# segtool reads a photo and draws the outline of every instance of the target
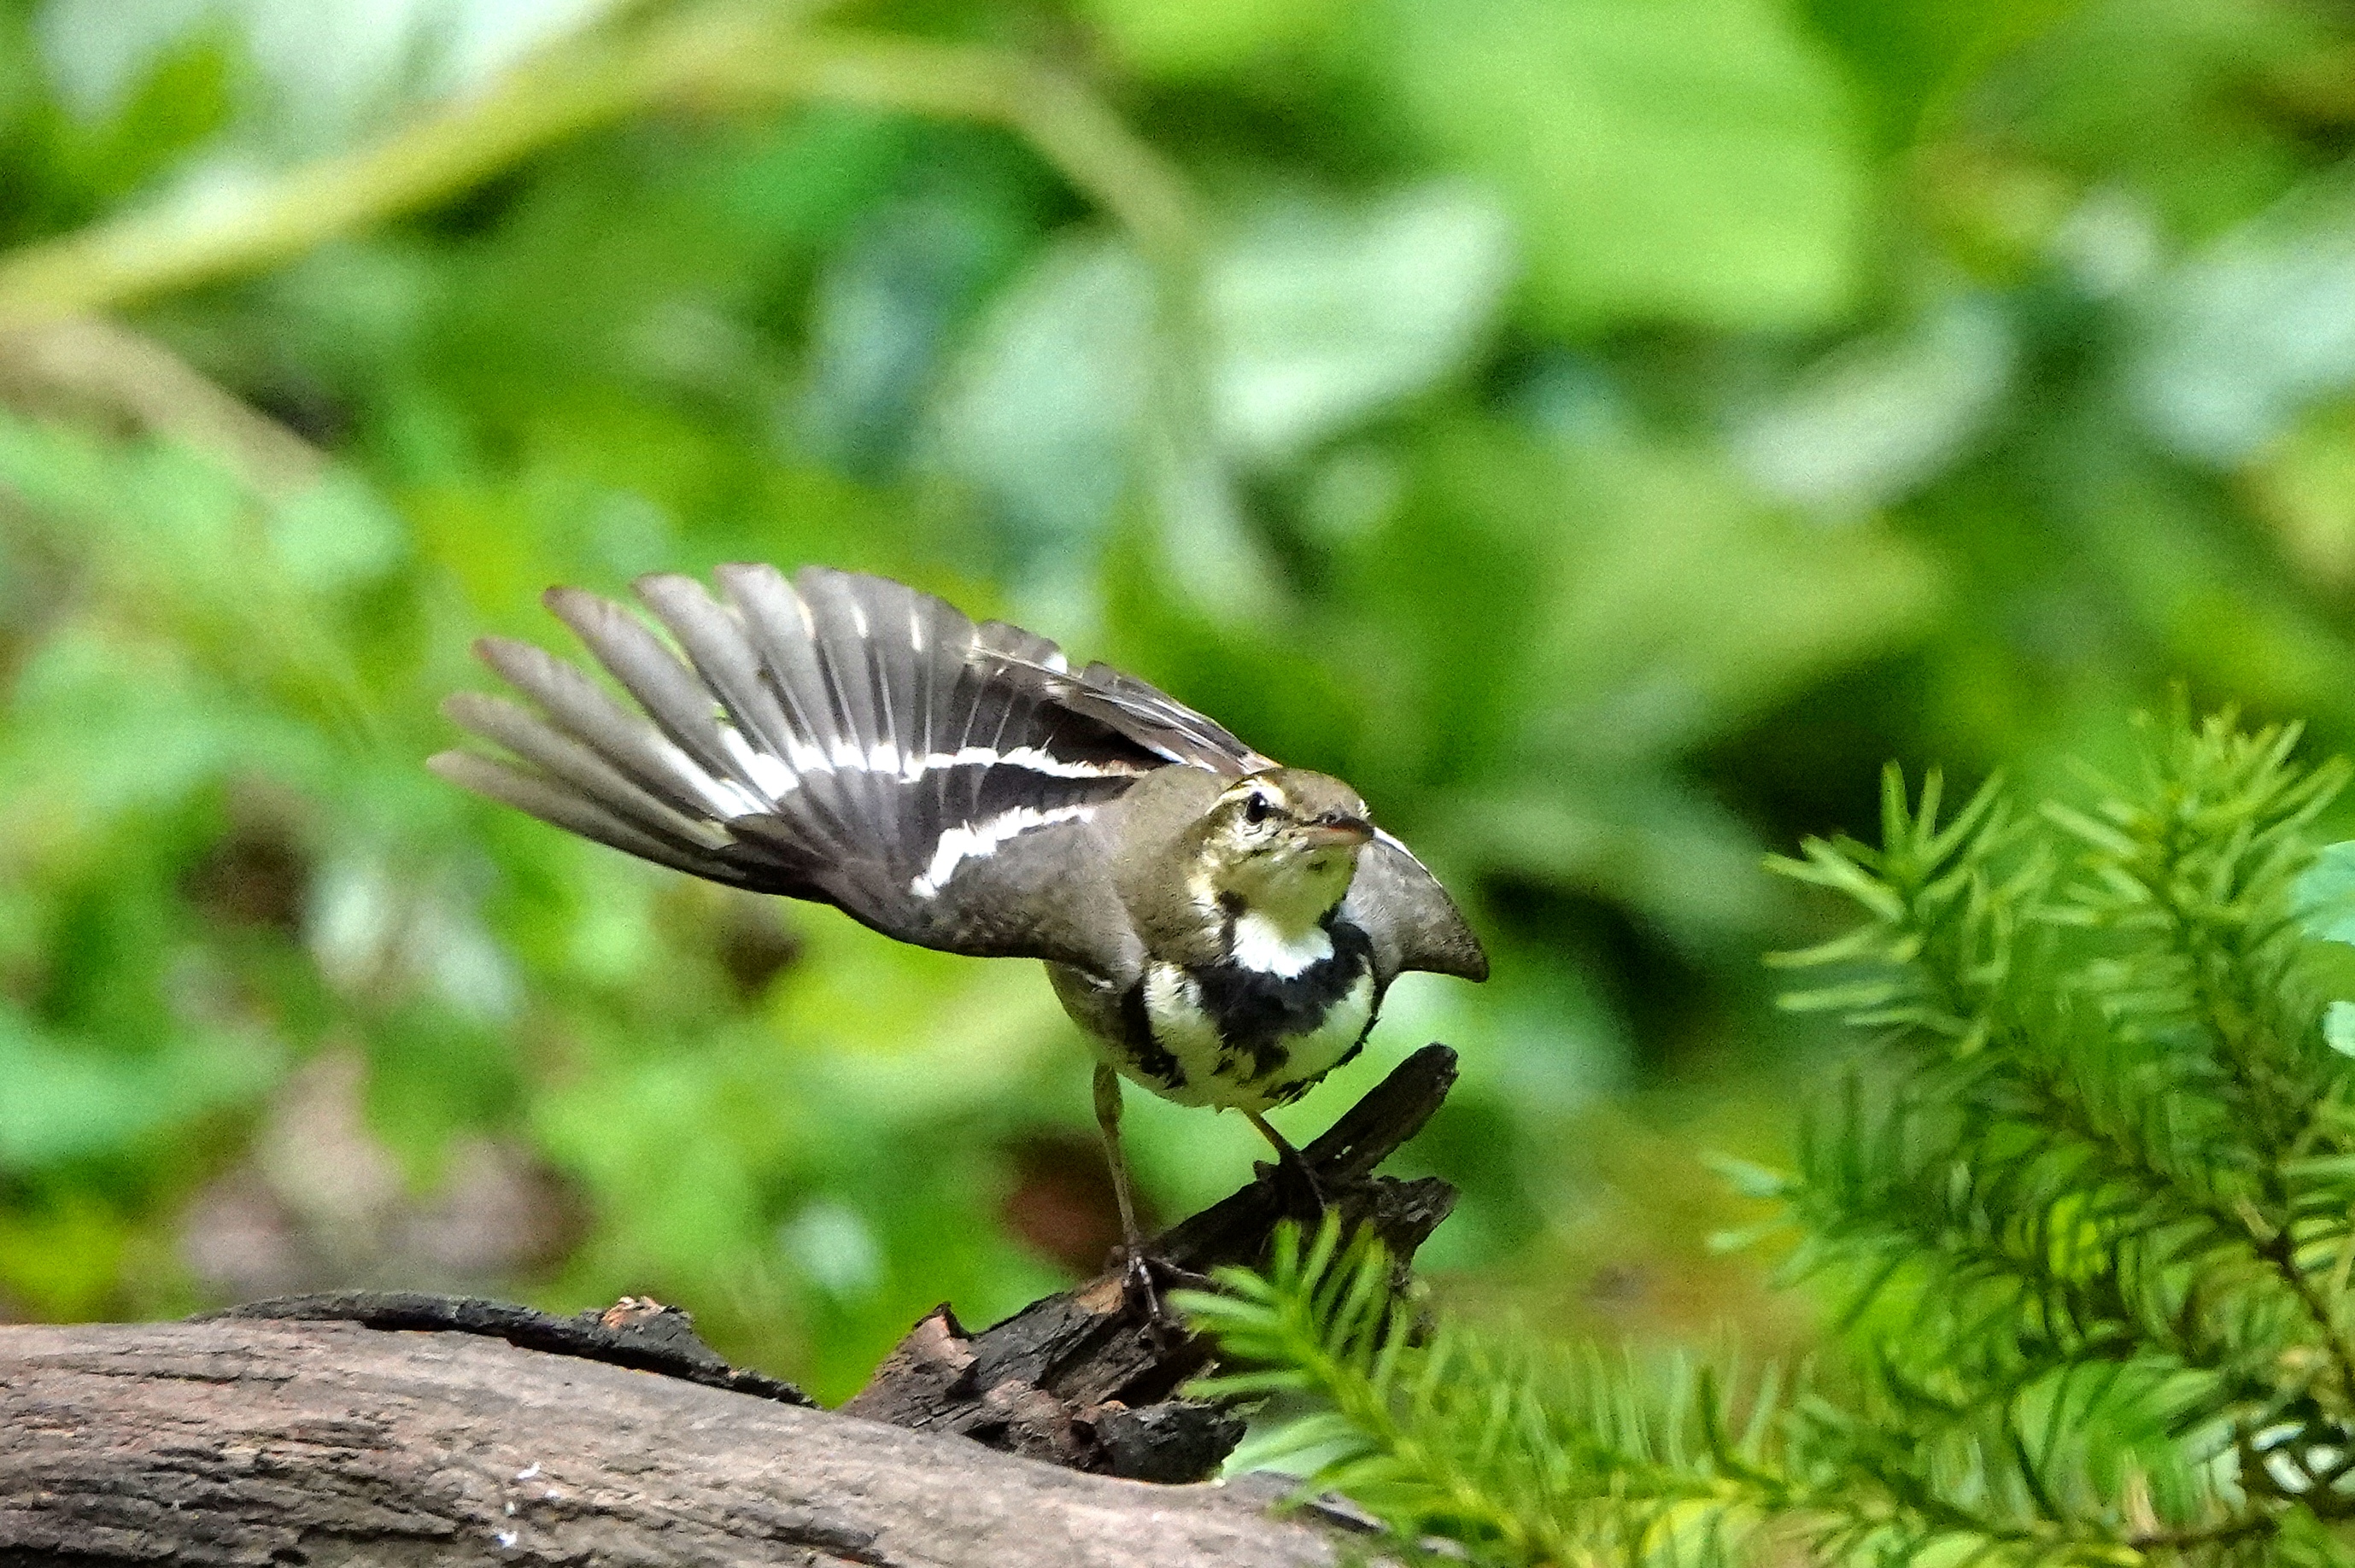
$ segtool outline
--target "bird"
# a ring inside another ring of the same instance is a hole
[[[1239,1111],[1257,1127],[1309,1206],[1322,1204],[1305,1159],[1266,1118],[1359,1054],[1398,975],[1416,969],[1482,981],[1489,970],[1484,949],[1443,885],[1340,779],[1278,763],[1144,680],[1096,662],[1075,670],[1056,643],[1001,621],[975,622],[945,601],[880,575],[742,562],[716,568],[717,596],[695,577],[657,572],[632,584],[655,627],[624,605],[577,588],[551,587],[542,600],[636,705],[634,712],[589,673],[532,644],[491,635],[474,645],[482,662],[530,705],[479,691],[452,693],[447,718],[504,755],[446,750],[428,762],[447,781],[593,841],[719,884],[828,904],[889,938],[955,954],[1043,960],[1056,997],[1094,1048],[1093,1106],[1114,1188],[1130,1289],[1155,1303],[1153,1270],[1119,1134],[1124,1080],[1179,1104]]]

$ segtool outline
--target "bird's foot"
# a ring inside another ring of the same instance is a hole
[[[1171,1307],[1167,1298],[1171,1290],[1208,1288],[1209,1277],[1183,1268],[1167,1259],[1153,1254],[1142,1244],[1128,1244],[1118,1250],[1123,1259],[1123,1307],[1166,1347],[1182,1339],[1188,1332],[1182,1316]]]

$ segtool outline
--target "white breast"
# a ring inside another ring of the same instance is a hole
[[[1232,929],[1231,960],[1241,966],[1289,979],[1332,955],[1334,950],[1330,934],[1321,924],[1312,923],[1299,931],[1288,932],[1273,920],[1257,911],[1246,910],[1235,918]]]

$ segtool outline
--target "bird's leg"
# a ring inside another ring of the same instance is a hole
[[[1274,1175],[1275,1191],[1285,1211],[1294,1218],[1312,1221],[1321,1220],[1328,1205],[1306,1157],[1257,1111],[1246,1110],[1244,1114],[1273,1147],[1277,1156]]]
[[[1131,1179],[1120,1140],[1121,1087],[1117,1073],[1108,1063],[1096,1065],[1093,1084],[1094,1106],[1109,1164],[1123,1231],[1124,1263],[1124,1295],[1130,1307],[1156,1330],[1182,1327],[1163,1301],[1160,1275],[1180,1283],[1198,1283],[1193,1277],[1150,1254],[1136,1218]]]
[[[1093,1104],[1111,1172],[1124,1244],[1132,1258],[1141,1251],[1142,1240],[1136,1221],[1129,1172],[1120,1139],[1122,1096],[1117,1073],[1109,1063],[1099,1062],[1094,1068]]]

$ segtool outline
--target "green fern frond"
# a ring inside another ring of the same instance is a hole
[[[1280,1230],[1269,1272],[1221,1271],[1222,1294],[1193,1293],[1178,1298],[1198,1327],[1216,1335],[1227,1371],[1195,1386],[1203,1397],[1289,1396],[1312,1402],[1317,1413],[1288,1423],[1255,1456],[1263,1464],[1301,1463],[1304,1490],[1339,1489],[1391,1522],[1404,1546],[1434,1535],[1471,1550],[1479,1561],[1501,1563],[1721,1563],[1779,1503],[1784,1485],[1769,1456],[1778,1385],[1758,1379],[1738,1409],[1724,1375],[1683,1364],[1656,1371],[1600,1357],[1506,1346],[1444,1321],[1418,1340],[1412,1313],[1389,1308],[1390,1260],[1376,1242],[1361,1237],[1344,1249],[1330,1220],[1305,1248],[1295,1227]]]
[[[2048,856],[2020,852],[2030,824],[2012,816],[1999,780],[1989,780],[1949,823],[1939,823],[1944,780],[1934,769],[1925,778],[1918,804],[1909,804],[1902,773],[1892,766],[1882,775],[1882,845],[1877,848],[1845,837],[1805,841],[1802,859],[1770,858],[1769,868],[1794,880],[1838,892],[1858,905],[1865,917],[1847,933],[1814,947],[1769,955],[1770,965],[1798,969],[1838,968],[1850,978],[1788,992],[1782,1002],[1788,1009],[1833,1012],[1854,1028],[1920,1030],[1946,1041],[1953,1054],[1968,1056],[1986,1043],[2015,960],[2022,911],[2035,906],[2051,873]]]

